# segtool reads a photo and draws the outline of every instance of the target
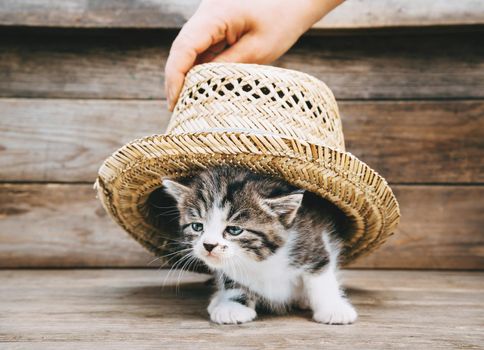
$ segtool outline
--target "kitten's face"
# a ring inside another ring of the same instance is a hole
[[[180,224],[185,240],[189,241],[193,248],[193,254],[212,268],[234,267],[248,259],[255,261],[261,261],[273,254],[285,243],[287,230],[293,221],[302,199],[302,192],[294,193],[294,188],[278,181],[273,180],[239,169],[223,167],[204,171],[197,176],[186,186],[171,180],[164,180],[163,184],[168,192],[176,199],[180,213]]]

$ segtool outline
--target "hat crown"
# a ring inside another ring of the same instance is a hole
[[[167,131],[171,134],[202,132],[240,132],[269,134],[282,137],[294,138],[311,143],[323,145],[341,151],[345,151],[343,132],[336,102],[330,89],[321,81],[304,73],[273,67],[248,64],[225,64],[209,63],[196,66],[188,73],[183,90],[178,101]]]

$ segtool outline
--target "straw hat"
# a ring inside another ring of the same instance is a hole
[[[333,94],[324,83],[309,75],[300,72],[267,66],[240,64],[220,64],[210,63],[196,66],[189,73],[165,134],[149,136],[128,143],[108,158],[102,165],[95,185],[100,199],[110,216],[145,247],[160,256],[171,252],[178,225],[174,202],[162,189],[162,177],[184,179],[207,167],[226,164],[281,178],[291,184],[312,192],[330,201],[345,213],[351,225],[343,235],[342,262],[347,263],[381,245],[394,231],[400,216],[398,203],[385,179],[367,165],[345,150],[341,121]]]

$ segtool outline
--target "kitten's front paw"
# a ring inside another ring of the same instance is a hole
[[[209,308],[210,317],[213,322],[220,324],[236,324],[248,322],[253,320],[257,316],[256,311],[248,307],[236,302],[230,301],[225,301]]]
[[[321,310],[316,310],[314,313],[313,318],[316,322],[330,324],[350,324],[354,322],[357,318],[357,313],[351,304],[347,301],[343,299],[339,302],[329,305],[325,308]]]

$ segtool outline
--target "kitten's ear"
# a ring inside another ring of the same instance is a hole
[[[181,184],[180,183],[173,180],[167,179],[162,179],[162,184],[166,192],[171,195],[174,199],[178,201],[182,196],[186,194],[190,191],[189,187],[186,186]]]
[[[291,194],[275,198],[270,198],[262,200],[263,205],[269,208],[271,212],[279,216],[282,222],[286,225],[290,225],[295,220],[296,214],[298,210],[301,205],[304,194],[304,190],[300,190]]]

